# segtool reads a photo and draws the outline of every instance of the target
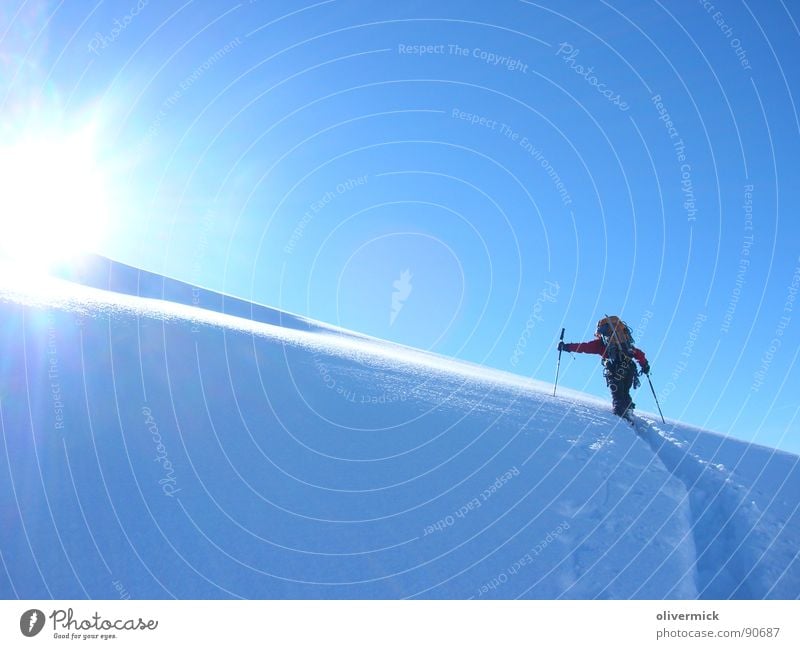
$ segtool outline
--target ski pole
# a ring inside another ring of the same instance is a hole
[[[662,420],[662,423],[666,423],[658,401],[657,396],[650,378],[649,371],[646,375],[653,395],[660,415]]]
[[[562,351],[560,348],[559,350],[557,368],[556,376],[554,386],[553,396],[555,396],[560,368],[561,355]],[[564,343],[563,342],[564,338],[565,328],[562,328],[560,336],[560,342]]]

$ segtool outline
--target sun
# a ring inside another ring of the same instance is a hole
[[[39,133],[18,138],[9,144],[0,144],[0,256],[19,264],[44,270],[55,263],[62,262],[86,252],[94,251],[103,239],[108,217],[108,204],[105,181],[97,162],[92,131],[85,129],[74,133]]]

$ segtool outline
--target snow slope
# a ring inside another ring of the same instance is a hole
[[[552,398],[551,386],[386,343],[100,260],[65,275],[72,280],[48,279],[22,286],[7,272],[0,281],[0,316],[3,322],[0,385],[0,595],[4,598],[683,598],[795,598],[800,596],[800,468],[798,457],[694,429],[639,419],[634,430],[596,402],[574,394]]]

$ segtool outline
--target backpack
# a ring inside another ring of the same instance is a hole
[[[632,357],[633,351],[634,340],[630,329],[626,323],[616,316],[606,316],[598,321],[595,337],[602,339],[608,350],[608,356],[611,357],[617,356],[621,353],[628,357]]]

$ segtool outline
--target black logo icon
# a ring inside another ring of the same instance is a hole
[[[30,609],[22,614],[20,621],[20,629],[23,635],[27,637],[31,637],[35,636],[43,629],[45,622],[45,615],[41,610],[35,609]]]

